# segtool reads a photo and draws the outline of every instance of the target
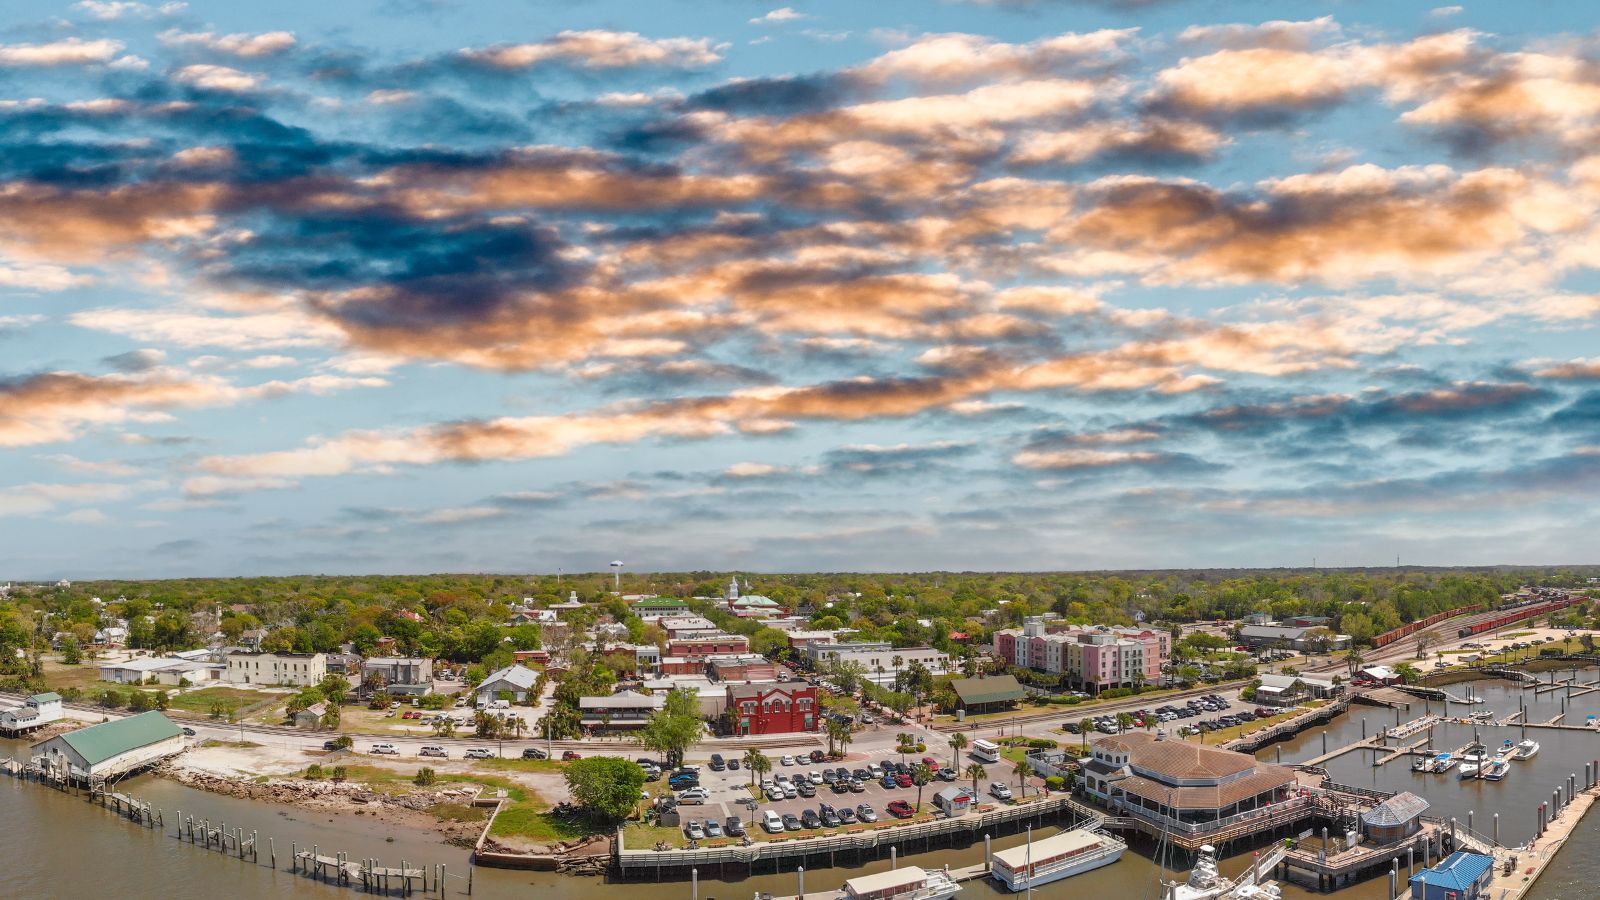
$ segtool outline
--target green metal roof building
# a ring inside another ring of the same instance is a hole
[[[159,711],[151,711],[57,735],[32,746],[33,756],[60,775],[78,778],[115,776],[143,767],[180,752],[183,748],[183,736],[180,728]]]
[[[1025,696],[1025,691],[1013,675],[1005,674],[957,679],[950,684],[957,695],[961,707],[971,713],[991,711],[1014,703]]]

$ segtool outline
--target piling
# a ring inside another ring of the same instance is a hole
[[[990,869],[992,864],[991,839],[990,834],[984,833],[984,864],[985,870]]]
[[[1569,773],[1567,787],[1567,795],[1569,803],[1575,796],[1576,773]]]
[[[1470,834],[1474,829],[1474,810],[1468,810],[1467,817],[1467,830]]]
[[[1494,813],[1492,818],[1493,828],[1493,841],[1495,845],[1499,846],[1499,813]]]
[[[804,866],[799,866],[797,869],[799,887],[797,900],[805,900],[805,871]]]
[[[698,868],[691,868],[691,900],[698,900]]]
[[[1327,733],[1325,730],[1321,732],[1322,746],[1322,754],[1326,756],[1327,750]]]
[[[1414,872],[1414,855],[1415,845],[1414,843],[1406,848],[1407,856],[1407,876],[1408,880]]]
[[[897,869],[897,846],[890,846],[891,871]]]
[[[1389,875],[1389,880],[1390,886],[1388,896],[1392,898],[1398,896],[1398,871],[1396,867],[1392,865]]]
[[[1541,803],[1538,812],[1538,828],[1536,837],[1542,837],[1545,832],[1546,811],[1547,807],[1545,803]]]
[[[276,869],[275,841],[273,838],[269,837],[269,856],[271,868]]]

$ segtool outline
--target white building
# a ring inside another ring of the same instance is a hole
[[[49,692],[30,696],[22,706],[0,712],[0,732],[15,734],[33,730],[63,717],[62,699],[59,694]]]
[[[854,662],[860,664],[864,678],[882,686],[892,686],[897,673],[905,670],[914,662],[919,662],[935,676],[951,673],[950,660],[948,653],[929,647],[894,648],[887,642],[856,642],[852,643],[812,644],[805,646],[805,652],[815,665]]]
[[[31,754],[39,764],[59,777],[79,779],[117,776],[146,766],[183,751],[183,738],[181,730],[159,711],[151,711],[65,733],[33,745]]]
[[[318,684],[327,674],[325,654],[263,653],[234,653],[227,657],[224,679],[230,683],[245,684],[307,686]]]
[[[509,692],[515,702],[524,702],[529,699],[532,689],[538,678],[538,673],[520,664],[515,664],[488,675],[476,688],[478,706],[483,707],[498,699],[501,692]]]

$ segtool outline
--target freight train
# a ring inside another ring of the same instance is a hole
[[[1461,628],[1458,632],[1458,637],[1466,637],[1486,632],[1518,622],[1555,612],[1571,606],[1575,600],[1570,597],[1557,600],[1545,600],[1527,604],[1520,604],[1508,610],[1497,610],[1497,615]]]
[[[1482,607],[1474,605],[1436,613],[1417,621],[1412,622],[1377,636],[1373,640],[1374,647],[1380,648],[1423,629],[1450,618],[1472,612],[1478,611]]]

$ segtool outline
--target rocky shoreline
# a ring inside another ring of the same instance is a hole
[[[430,811],[442,803],[469,803],[476,791],[453,789],[421,791],[395,796],[374,792],[358,781],[340,783],[291,779],[244,779],[197,771],[169,762],[156,768],[154,773],[190,787],[234,798],[294,806],[306,809],[370,816],[376,821],[402,828],[440,834],[449,845],[473,847],[482,829],[482,823],[441,820]]]

